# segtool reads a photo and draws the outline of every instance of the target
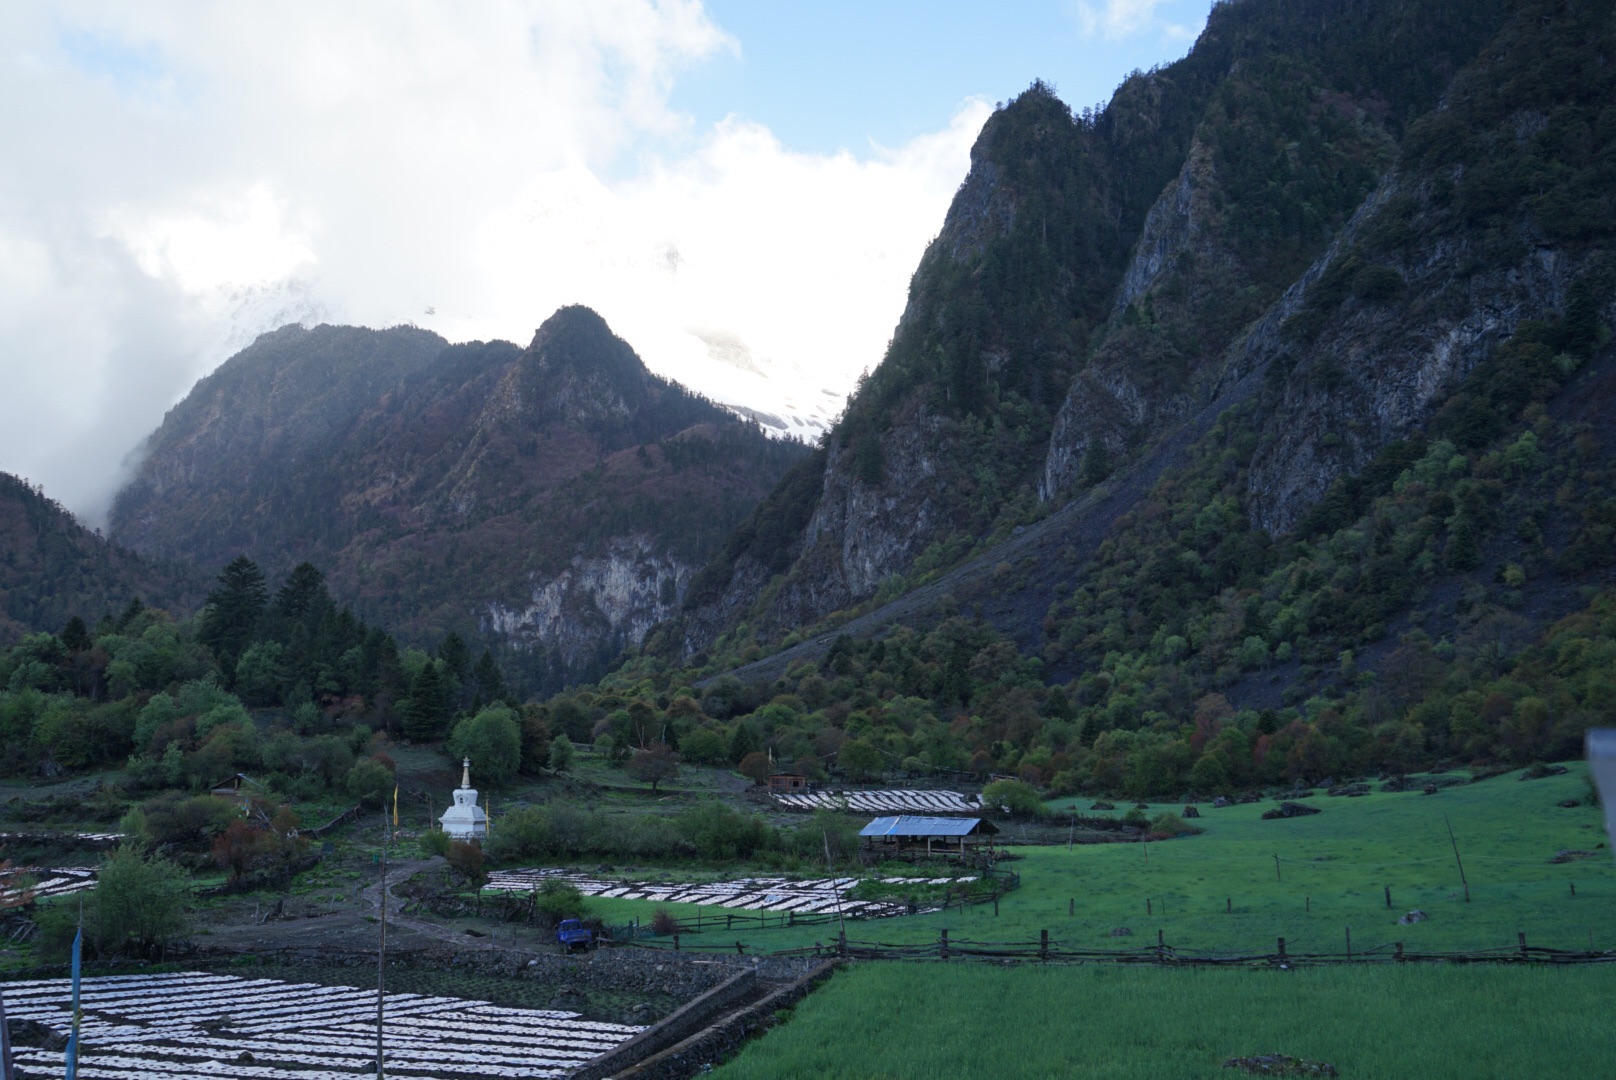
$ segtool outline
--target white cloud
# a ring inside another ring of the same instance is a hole
[[[939,226],[987,107],[966,102],[949,128],[898,147],[832,155],[795,154],[760,126],[731,120],[701,132],[667,103],[679,74],[739,45],[686,0],[511,0],[470,5],[422,1],[392,5],[146,3],[0,7],[0,132],[11,151],[0,164],[0,465],[31,477],[75,509],[96,516],[116,486],[118,463],[193,381],[260,330],[290,319],[426,325],[453,339],[505,337],[522,342],[561,303],[594,305],[653,365],[716,397],[765,409],[834,412],[858,371],[879,361],[922,247]],[[762,376],[733,365],[734,347],[743,348]]]
[[[1172,5],[1172,0],[1078,0],[1075,7],[1079,24],[1086,36],[1100,36],[1114,41],[1150,32],[1170,41],[1190,41],[1199,33],[1199,26],[1169,21],[1158,15],[1158,9]]]

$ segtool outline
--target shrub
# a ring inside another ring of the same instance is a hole
[[[1186,822],[1175,813],[1166,812],[1157,816],[1151,823],[1149,836],[1153,839],[1167,839],[1202,833],[1204,829]]]
[[[1039,817],[1044,813],[1042,801],[1035,789],[1023,781],[1007,779],[990,783],[982,790],[982,805],[1003,809],[1015,816]]]
[[[484,710],[456,725],[447,743],[447,748],[456,759],[471,757],[479,782],[494,787],[501,786],[516,776],[522,762],[522,731],[512,710],[504,706],[495,706]]]
[[[447,833],[437,828],[433,828],[422,834],[419,841],[422,852],[428,857],[437,856],[447,856],[451,845],[451,839]]]
[[[382,762],[374,758],[368,758],[355,764],[348,773],[345,785],[349,795],[365,806],[380,807],[385,805],[394,783],[393,775]]]
[[[546,880],[539,888],[534,907],[535,911],[553,924],[569,918],[583,918],[586,911],[585,897],[577,887],[561,880]]]
[[[473,842],[461,840],[452,840],[445,856],[449,864],[467,883],[480,887],[486,879],[484,868],[484,856],[481,847]]]
[[[680,932],[680,925],[674,915],[664,908],[657,908],[653,914],[651,924],[654,933],[666,936]]]

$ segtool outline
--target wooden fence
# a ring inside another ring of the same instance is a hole
[[[1522,933],[1516,945],[1485,949],[1418,952],[1407,950],[1403,942],[1345,953],[1296,953],[1288,950],[1285,938],[1278,938],[1273,953],[1217,954],[1174,948],[1158,938],[1158,945],[1118,950],[1103,950],[1069,945],[1051,939],[1045,930],[1036,942],[984,942],[950,937],[949,930],[943,928],[933,942],[889,943],[853,940],[840,933],[835,941],[806,948],[753,952],[764,955],[883,960],[1005,960],[1080,963],[1149,964],[1167,966],[1265,966],[1287,969],[1295,967],[1338,964],[1463,963],[1585,964],[1616,962],[1616,950],[1566,950],[1528,945]],[[731,945],[702,944],[685,947],[683,951],[727,952],[732,948],[745,953],[742,942]],[[677,934],[671,944],[650,947],[681,949]]]

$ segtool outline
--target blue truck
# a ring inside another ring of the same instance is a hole
[[[556,930],[556,940],[563,949],[569,951],[580,948],[587,949],[596,946],[596,940],[593,930],[585,926],[577,919],[566,919],[561,921]]]

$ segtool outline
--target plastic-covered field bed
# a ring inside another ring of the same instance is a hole
[[[846,917],[865,918],[902,914],[906,909],[902,904],[847,899],[845,894],[861,881],[853,877],[801,880],[778,878],[744,878],[731,881],[694,884],[614,882],[550,868],[492,871],[485,889],[526,892],[537,888],[547,880],[561,880],[576,887],[585,895],[647,900],[662,903],[691,903],[738,909],[805,914],[835,914],[839,909]],[[883,881],[939,885],[966,879],[942,877],[933,879],[888,878]]]
[[[0,871],[0,904],[12,904],[18,902],[31,893],[34,899],[42,899],[69,894],[94,887],[98,868],[92,867],[24,867]]]
[[[781,808],[807,811],[846,808],[850,812],[978,815],[984,810],[976,798],[945,790],[878,790],[874,791],[821,792],[809,794],[777,794],[772,797]]]
[[[101,977],[83,979],[79,1076],[87,1080],[231,1080],[347,1080],[374,1067],[376,1048],[376,992],[357,989],[193,972]],[[584,1020],[574,1012],[510,1008],[468,999],[391,993],[385,996],[384,1050],[388,1075],[426,1080],[469,1080],[488,1077],[561,1077],[640,1031],[638,1027]],[[10,1018],[35,1020],[65,1034],[72,1022],[68,979],[0,983]],[[64,1052],[18,1047],[15,1059],[26,1075],[61,1075]]]

